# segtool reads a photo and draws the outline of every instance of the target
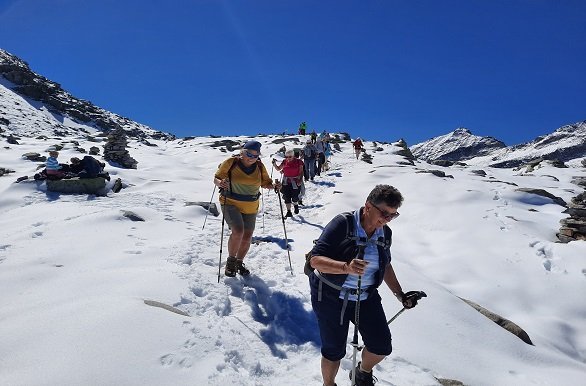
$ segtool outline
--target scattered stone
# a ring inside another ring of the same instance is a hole
[[[155,307],[161,308],[167,310],[171,312],[185,316],[190,316],[189,314],[175,307],[166,304],[161,302],[150,300],[144,300],[144,304]]]
[[[18,145],[19,145],[19,141],[18,143],[16,136],[15,138],[12,134],[8,136],[6,140],[9,144]]]
[[[99,155],[100,151],[101,150],[97,147],[95,146],[91,146],[89,151],[89,155]],[[85,150],[84,151],[85,153]]]
[[[13,170],[1,167],[0,168],[0,176],[2,176],[6,174],[6,175],[10,173],[14,173],[15,171]]]
[[[455,164],[454,163],[453,161],[445,160],[437,159],[439,160],[432,160],[430,163],[437,166],[448,167],[449,167]]]
[[[140,221],[144,222],[145,220],[145,219],[131,211],[124,211],[123,209],[122,214],[123,216],[131,220],[132,221]]]
[[[529,345],[533,345],[532,341],[528,335],[523,329],[513,322],[498,315],[471,301],[463,298],[459,298],[482,314],[506,330],[510,332]]]
[[[434,175],[438,177],[445,178],[455,178],[451,175],[447,175],[445,172],[438,170],[420,170],[416,172],[419,173],[429,173]]]
[[[440,378],[436,378],[437,381],[443,386],[465,386],[465,384],[457,380],[448,379]]]
[[[186,201],[185,206],[200,206],[207,210],[209,210],[209,214],[210,213],[216,217],[218,217],[220,214],[217,207],[215,203],[211,203],[211,206],[209,202],[187,202]]]
[[[30,152],[22,155],[22,158],[32,161],[37,162],[46,162],[47,159],[46,156],[41,156],[41,154],[34,152]]]
[[[17,179],[15,182],[16,183],[20,183],[22,181],[28,180],[29,177],[27,176],[22,176],[18,178]],[[1,177],[1,173],[0,175]]]
[[[488,175],[487,174],[484,170],[478,169],[480,170],[472,170],[471,173],[476,175],[484,177]]]
[[[112,191],[115,193],[119,193],[122,188],[122,183],[120,178],[117,178],[112,188]]]

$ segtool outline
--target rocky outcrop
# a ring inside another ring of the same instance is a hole
[[[81,123],[92,124],[104,132],[109,132],[122,128],[127,130],[129,136],[139,139],[144,138],[167,140],[174,140],[175,136],[155,130],[144,125],[139,124],[129,119],[107,111],[94,105],[88,101],[77,98],[62,89],[61,85],[46,78],[32,71],[26,62],[0,48],[0,75],[14,84],[13,91],[22,96],[42,102],[49,110],[60,115],[67,116]]]
[[[104,159],[119,165],[124,168],[133,169],[137,169],[138,161],[137,161],[131,157],[127,149],[128,142],[126,132],[120,128],[108,134],[108,139],[104,147]]]

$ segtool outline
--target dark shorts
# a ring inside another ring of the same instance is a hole
[[[256,222],[256,214],[242,214],[238,209],[238,208],[232,205],[221,205],[224,218],[230,229],[234,231],[241,232],[245,230],[254,231]]]
[[[317,301],[317,289],[312,285],[311,297],[312,305],[318,321],[322,345],[321,352],[323,357],[331,361],[338,361],[345,357],[348,338],[349,323],[355,319],[355,308],[356,302],[349,301],[346,308],[342,325],[340,325],[340,316],[344,300],[338,298],[339,293],[324,284],[321,301]],[[374,292],[369,298],[360,303],[359,331],[366,348],[372,353],[378,355],[389,355],[392,351],[391,335],[378,292]]]
[[[297,187],[297,189],[294,189],[291,184],[287,184],[282,186],[281,192],[285,203],[289,204],[292,202],[297,203],[299,200],[300,187]]]

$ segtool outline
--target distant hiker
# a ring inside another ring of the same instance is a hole
[[[299,127],[298,134],[301,135],[305,135],[306,133],[306,129],[307,125],[306,122],[302,122]]]
[[[336,216],[325,228],[311,252],[310,264],[314,271],[309,274],[312,307],[317,317],[322,345],[321,369],[324,385],[333,386],[341,359],[345,357],[349,322],[359,323],[359,331],[365,345],[362,355],[362,360],[356,368],[356,385],[373,385],[372,368],[392,352],[391,336],[377,288],[384,282],[405,308],[413,308],[418,300],[405,296],[391,264],[390,244],[392,232],[386,223],[399,216],[397,209],[402,205],[403,197],[397,189],[388,185],[377,185],[369,194],[363,207],[353,212]],[[358,291],[360,295],[359,319],[355,321],[355,312]],[[353,238],[348,237],[348,229],[353,229]],[[349,228],[349,220],[353,226]]]
[[[260,160],[261,142],[252,140],[245,143],[239,155],[227,159],[220,165],[214,176],[214,184],[220,188],[220,202],[225,220],[232,231],[228,241],[228,249],[229,255],[225,269],[225,276],[234,277],[238,273],[244,276],[250,275],[250,271],[245,267],[243,260],[249,249],[256,222],[256,217],[259,207],[260,188],[271,189],[280,189],[280,184],[273,184],[264,164]]]
[[[46,170],[47,178],[52,179],[59,179],[65,176],[62,165],[60,165],[57,159],[60,153],[56,151],[50,151],[49,156],[46,161]]]
[[[317,134],[314,129],[311,133],[310,136],[311,142],[315,144],[317,139]]]
[[[315,148],[317,149],[317,156],[316,175],[321,175],[322,168],[324,163],[325,163],[325,145],[324,141],[320,138],[317,138],[317,140],[315,144]]]
[[[315,166],[317,155],[317,150],[311,140],[312,139],[307,139],[306,146],[302,149],[303,153],[304,169],[305,173],[305,181],[311,179],[313,182],[315,175]]]
[[[356,159],[358,159],[360,154],[362,151],[363,147],[363,143],[360,137],[357,137],[355,141],[353,142],[354,152],[355,150]]]
[[[325,173],[329,168],[329,160],[332,154],[332,148],[331,146],[329,137],[326,137],[323,142],[324,142],[324,154],[325,158],[324,162],[322,166],[322,169]]]
[[[299,159],[294,157],[294,150],[288,150],[285,154],[286,157],[279,165],[274,158],[272,162],[276,170],[282,171],[283,175],[281,183],[282,183],[281,193],[282,193],[287,210],[285,217],[292,217],[291,208],[291,203],[293,203],[295,215],[299,213],[299,204],[298,206],[299,196],[303,181],[303,162]]]

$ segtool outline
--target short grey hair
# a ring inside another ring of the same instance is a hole
[[[401,193],[394,187],[389,185],[379,184],[371,191],[366,200],[375,205],[383,203],[387,205],[392,208],[398,208],[402,205],[403,197]]]

